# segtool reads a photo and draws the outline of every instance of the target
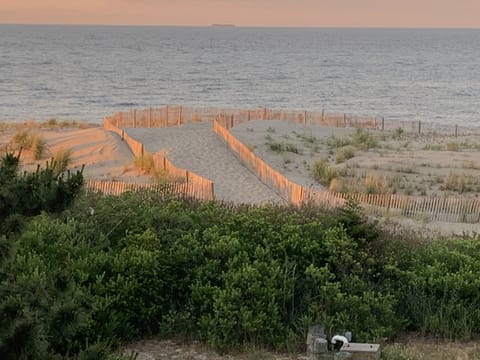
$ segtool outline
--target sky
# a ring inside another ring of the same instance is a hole
[[[15,24],[93,24],[116,25],[209,25],[215,23],[227,23],[242,26],[356,27],[461,27],[480,28],[480,0],[0,0],[0,23]]]

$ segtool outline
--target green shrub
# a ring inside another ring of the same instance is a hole
[[[0,160],[0,230],[7,219],[17,215],[26,216],[32,216],[44,211],[54,212],[63,210],[71,203],[80,190],[83,184],[83,176],[81,171],[63,178],[49,163],[45,168],[38,168],[36,172],[19,174],[18,172],[19,164],[19,157],[7,152]]]
[[[403,330],[417,331],[427,336],[468,339],[480,333],[480,238],[449,240],[427,243],[400,235],[396,237],[382,232],[366,218],[358,204],[349,200],[346,206],[335,211],[312,207],[237,206],[181,201],[149,192],[127,193],[118,197],[106,197],[93,194],[83,195],[59,214],[44,213],[27,221],[21,233],[0,238],[0,320],[0,358],[105,358],[112,347],[130,340],[157,334],[202,340],[221,350],[234,349],[252,345],[269,347],[279,350],[303,348],[306,330],[310,324],[323,323],[329,335],[352,330],[356,341],[378,341],[386,337],[391,338]],[[5,170],[0,172],[0,178],[10,178],[18,158],[12,157],[3,162]]]

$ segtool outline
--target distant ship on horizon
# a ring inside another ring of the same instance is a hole
[[[211,24],[212,27],[235,27],[235,25],[233,24],[223,24],[217,23],[215,24]]]

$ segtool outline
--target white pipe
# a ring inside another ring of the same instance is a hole
[[[331,339],[331,343],[336,345],[337,341],[340,341],[345,345],[349,343],[348,339],[344,336],[340,335],[336,335]]]

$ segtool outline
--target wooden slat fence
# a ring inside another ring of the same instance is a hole
[[[405,133],[453,136],[480,134],[480,129],[463,128],[455,125],[449,126],[411,121],[386,120],[382,118],[357,116],[346,114],[331,114],[324,111],[276,110],[263,108],[248,110],[205,108],[195,108],[176,106],[167,106],[157,109],[135,110],[117,113],[110,117],[105,117],[104,128],[116,132],[126,141],[137,156],[146,153],[142,144],[131,138],[120,128],[139,127],[161,127],[174,126],[201,121],[213,121],[214,131],[218,134],[249,168],[253,170],[264,183],[278,190],[281,196],[293,204],[298,205],[312,202],[326,206],[337,207],[344,204],[346,198],[350,197],[362,204],[368,214],[395,214],[434,221],[463,222],[480,222],[480,198],[469,199],[453,197],[437,198],[416,197],[386,194],[375,195],[371,194],[345,194],[317,191],[305,188],[289,180],[258,157],[228,131],[233,126],[253,120],[282,120],[307,125],[315,124],[342,127],[366,128],[386,131],[402,128]],[[198,187],[195,194],[209,199],[214,199],[212,182],[186,170],[177,168],[161,155],[154,155],[154,160],[157,167],[166,171],[178,182],[196,183]]]
[[[304,188],[301,186],[289,180],[277,171],[272,168],[250,150],[241,142],[234,137],[225,127],[221,126],[218,121],[214,121],[214,132],[224,140],[233,152],[237,154],[242,162],[249,168],[266,184],[276,189],[282,197],[291,203],[298,206],[302,205],[304,202]]]
[[[244,123],[251,120],[281,120],[304,125],[319,125],[339,127],[345,127],[362,128],[383,131],[392,131],[401,128],[407,134],[435,135],[442,136],[463,136],[476,134],[480,134],[480,128],[469,128],[456,125],[446,125],[417,121],[411,121],[389,120],[382,118],[358,116],[350,114],[334,114],[323,111],[315,111],[258,109],[256,110],[219,110],[219,118],[225,127],[230,128],[236,125]]]
[[[136,192],[146,190],[150,190],[167,196],[172,195],[183,198],[190,199],[200,199],[197,195],[195,186],[192,184],[173,182],[163,183],[130,183],[118,181],[88,180],[84,184],[84,190],[88,192],[98,192],[107,195],[112,195],[117,196],[127,192]]]
[[[405,133],[414,134],[446,136],[462,136],[476,134],[480,134],[480,128],[469,128],[456,125],[445,125],[419,121],[404,121],[377,117],[359,116],[351,114],[341,114],[322,111],[288,110],[279,110],[263,108],[246,110],[242,109],[199,108],[179,106],[166,106],[159,108],[152,108],[141,110],[134,109],[129,111],[119,112],[108,118],[117,128],[149,128],[175,126],[202,121],[213,121],[218,118],[230,121],[224,124],[227,128],[252,120],[282,120],[307,125],[322,125],[340,127],[367,128],[382,131],[391,131],[401,128]]]
[[[452,197],[439,198],[435,197],[418,197],[388,194],[338,193],[308,189],[289,180],[280,173],[268,165],[231,134],[221,123],[231,124],[231,118],[223,117],[214,122],[214,132],[224,140],[228,145],[239,157],[244,164],[257,174],[262,181],[276,189],[282,196],[293,204],[299,206],[303,204],[315,204],[335,208],[345,204],[346,199],[350,198],[360,203],[365,210],[367,214],[384,215],[390,214],[431,221],[460,222],[476,223],[480,221],[480,198],[471,199]]]
[[[143,144],[130,136],[123,130],[116,126],[117,121],[115,117],[123,118],[120,112],[112,117],[106,117],[104,120],[104,129],[112,131],[120,135],[127,144],[135,157],[152,156],[155,168],[164,171],[168,182],[179,186],[172,186],[171,191],[178,191],[178,196],[194,198],[200,200],[210,201],[214,200],[214,186],[213,182],[187,170],[174,166],[167,158],[159,154],[151,154],[146,151]],[[112,184],[107,184],[103,185],[108,192],[109,186],[121,189],[123,185],[128,189],[130,185],[119,182],[115,182]]]

